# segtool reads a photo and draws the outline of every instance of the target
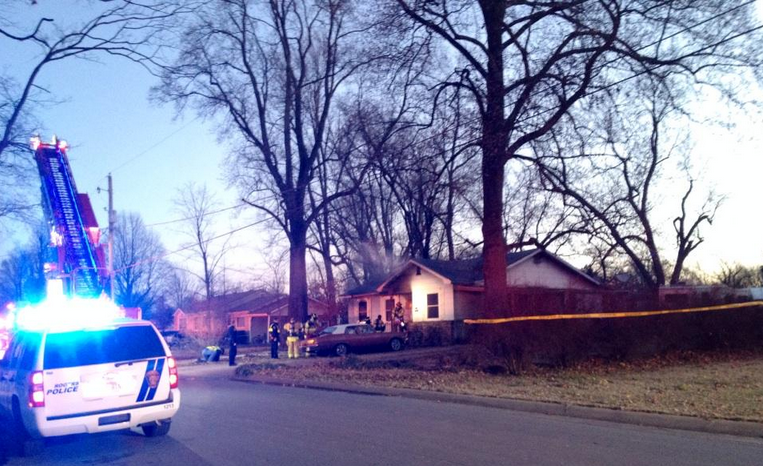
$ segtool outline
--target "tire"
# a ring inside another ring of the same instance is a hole
[[[341,356],[339,357],[346,356],[349,352],[349,347],[345,344],[342,343],[337,345],[334,349],[334,354],[337,356]]]
[[[13,416],[10,435],[10,452],[16,456],[23,457],[32,457],[38,455],[44,447],[42,440],[31,438],[23,424],[20,408],[20,404],[18,399],[14,397],[12,403],[12,416]]]
[[[171,423],[168,419],[164,421],[159,421],[158,425],[157,423],[146,424],[141,426],[143,432],[146,437],[158,437],[167,435],[170,430]]]
[[[403,349],[403,343],[400,339],[396,338],[393,338],[390,342],[390,348],[394,353]]]

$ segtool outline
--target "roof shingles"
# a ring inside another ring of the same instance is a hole
[[[481,258],[448,261],[444,260],[420,259],[412,259],[406,266],[412,262],[424,267],[449,280],[454,284],[459,285],[474,285],[483,280],[483,259]],[[376,293],[379,286],[385,283],[390,279],[400,274],[405,267],[404,267],[379,280],[373,280],[347,291],[344,296],[356,296]],[[531,250],[507,253],[507,265],[511,265],[539,251],[537,248]]]

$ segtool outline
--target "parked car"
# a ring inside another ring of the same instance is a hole
[[[178,344],[182,342],[185,337],[183,334],[178,331],[174,330],[168,330],[160,332],[162,336],[166,342],[169,346],[173,346]]]
[[[373,326],[363,323],[347,324],[332,326],[325,329],[316,336],[302,341],[301,348],[308,354],[316,354],[320,355],[327,354],[343,356],[351,352],[359,352],[377,350],[385,350],[398,351],[404,348],[408,336],[401,332],[375,332]]]

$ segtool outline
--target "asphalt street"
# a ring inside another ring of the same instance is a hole
[[[182,406],[168,437],[149,439],[136,432],[123,432],[48,440],[42,452],[31,458],[10,458],[8,465],[261,465],[556,465],[575,466],[618,465],[720,466],[741,465],[760,466],[763,462],[763,440],[643,427],[422,400],[243,383],[229,380],[230,368],[220,365],[211,367],[184,367],[181,373]]]

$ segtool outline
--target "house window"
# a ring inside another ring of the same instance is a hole
[[[368,317],[367,306],[367,301],[363,300],[364,301],[359,301],[358,306],[358,315],[359,321],[363,321],[364,320]]]
[[[433,294],[427,294],[427,319],[435,319],[439,318],[439,301],[438,294],[437,293]]]
[[[395,300],[393,299],[389,299],[385,300],[385,318],[387,322],[391,322],[393,318],[392,314],[395,304]]]

